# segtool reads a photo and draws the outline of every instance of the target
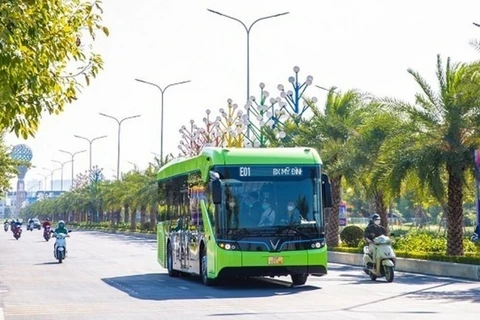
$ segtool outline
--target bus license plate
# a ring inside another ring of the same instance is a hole
[[[283,257],[268,257],[268,264],[271,265],[282,265],[283,263]]]

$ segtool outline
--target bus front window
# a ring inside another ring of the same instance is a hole
[[[224,192],[223,203],[221,207],[222,225],[218,231],[224,235],[233,234],[243,231],[250,232],[265,232],[273,230],[284,230],[284,227],[291,227],[297,229],[301,229],[303,233],[309,233],[313,238],[323,231],[322,215],[320,211],[319,182],[314,178],[310,178],[299,180],[278,179],[272,178],[271,179],[243,181],[236,179],[223,179]]]

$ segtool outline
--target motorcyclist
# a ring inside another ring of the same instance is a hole
[[[15,222],[15,226],[17,227],[20,226],[21,228],[22,222],[20,222],[18,218],[17,218]]]
[[[377,237],[382,235],[386,235],[386,229],[382,226],[380,225],[381,219],[379,215],[378,214],[374,214],[365,230],[365,237],[367,242],[369,246],[369,250],[370,254],[373,254],[374,250],[374,245],[373,240]]]
[[[54,231],[55,234],[63,233],[64,234],[68,234],[68,230],[65,227],[65,222],[62,220],[60,220],[58,224],[58,226]]]
[[[34,222],[32,218],[31,217],[28,221],[28,226],[27,224],[28,228],[30,228],[32,230],[33,230],[34,224]]]
[[[46,229],[48,225],[49,226],[51,227],[51,223],[49,219],[47,217],[43,223],[42,222],[42,226],[45,230]]]
[[[470,239],[472,242],[476,242],[480,241],[480,222],[475,229],[474,233],[471,235]]]

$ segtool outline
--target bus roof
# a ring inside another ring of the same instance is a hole
[[[232,148],[210,147],[206,147],[201,150],[199,155],[188,158],[178,158],[173,160],[162,167],[158,172],[157,179],[161,180],[179,175],[183,173],[190,172],[197,170],[202,171],[202,176],[207,173],[204,171],[214,165],[251,165],[274,164],[284,164],[307,165],[322,164],[319,154],[314,148],[305,147],[285,148]]]

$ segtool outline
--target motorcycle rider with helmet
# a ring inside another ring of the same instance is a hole
[[[369,247],[369,254],[372,255],[374,251],[374,245],[373,241],[376,237],[387,234],[386,229],[380,224],[381,220],[380,216],[378,214],[374,214],[365,230],[365,237]]]
[[[474,233],[470,236],[470,240],[473,242],[479,242],[480,240],[480,222],[475,229]]]
[[[44,222],[43,221],[42,226],[45,230],[46,229],[48,225],[49,226],[51,227],[51,223],[49,219],[50,218],[46,218]]]
[[[58,226],[54,231],[55,234],[63,233],[64,234],[68,234],[68,230],[65,227],[65,222],[62,220],[60,220],[58,224]]]

